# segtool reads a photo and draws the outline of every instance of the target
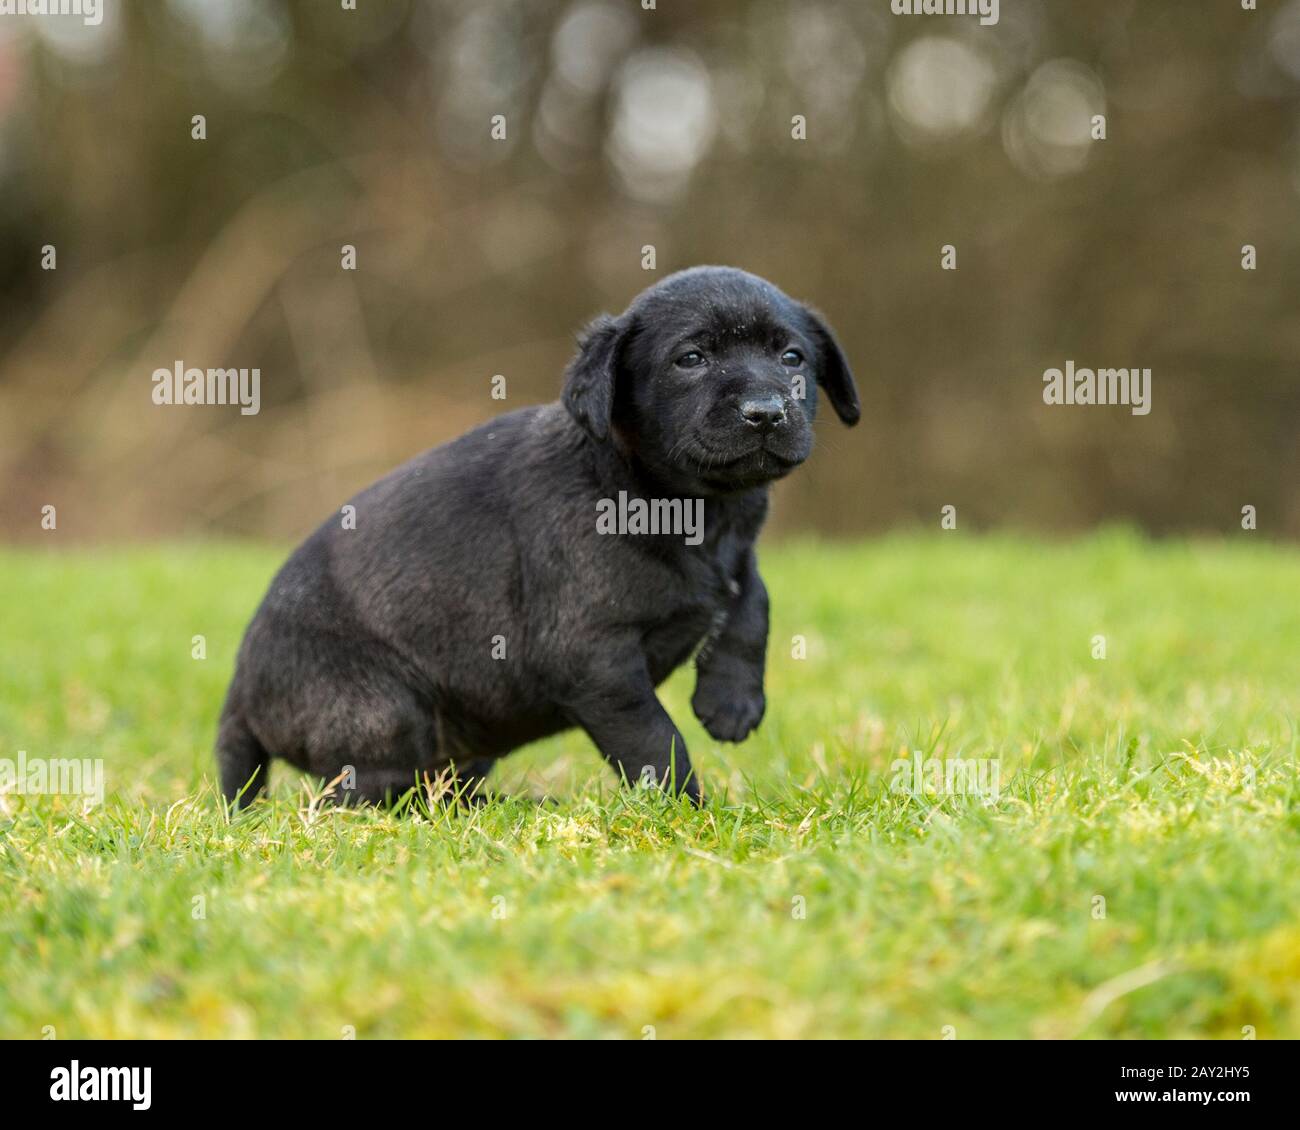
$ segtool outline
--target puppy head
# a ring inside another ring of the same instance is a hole
[[[600,316],[581,337],[579,352],[569,367],[562,400],[577,422],[599,442],[612,437],[660,478],[683,493],[716,494],[751,489],[784,476],[809,456],[819,386],[844,424],[855,425],[861,412],[851,371],[831,331],[816,313],[791,299],[767,281],[734,268],[698,267],[669,276],[637,297],[621,317]]]

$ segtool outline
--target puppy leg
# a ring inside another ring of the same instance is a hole
[[[475,758],[455,765],[456,781],[456,790],[462,803],[475,805],[485,803],[488,799],[486,779],[492,768],[494,761],[490,758]]]
[[[691,708],[711,736],[720,741],[739,742],[757,727],[765,712],[765,698],[763,688],[765,655],[768,633],[768,598],[764,584],[757,571],[755,556],[751,550],[738,581],[739,589],[725,624],[716,637],[708,639],[697,658],[697,683]]]
[[[305,755],[303,768],[328,782],[337,780],[332,795],[338,804],[393,804],[412,789],[422,788],[426,774],[431,780],[448,767],[448,758],[438,750],[433,709],[405,682],[400,671],[383,666],[383,652],[355,648],[346,655],[332,654],[330,663],[309,686],[311,693],[295,704],[294,718],[300,727]]]
[[[332,800],[341,805],[369,804],[383,807],[395,805],[406,793],[423,786],[414,768],[392,768],[362,764],[335,786]]]
[[[270,758],[239,714],[227,712],[222,718],[218,735],[216,752],[222,795],[231,807],[244,808],[260,795],[266,787]]]
[[[696,804],[701,802],[701,790],[692,768],[684,739],[657,698],[643,659],[611,664],[585,684],[580,700],[571,705],[571,711],[605,758],[628,784],[654,783],[667,790],[685,795]]]
[[[466,806],[485,802],[487,798],[482,786],[482,780],[491,766],[491,760],[469,762],[464,769],[445,764],[439,768],[417,771],[407,767],[395,768],[368,766],[358,767],[353,775],[335,786],[335,798],[340,805],[351,805],[364,803],[378,806],[393,806],[408,792],[415,788],[421,798],[427,795],[445,806],[457,802]]]

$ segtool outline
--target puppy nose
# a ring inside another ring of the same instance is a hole
[[[743,399],[739,406],[740,413],[747,423],[763,431],[770,431],[785,419],[785,408],[783,399],[776,395]]]

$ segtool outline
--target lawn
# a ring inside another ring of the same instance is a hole
[[[407,816],[319,804],[319,785],[277,764],[271,799],[229,819],[213,791],[213,728],[240,635],[283,551],[231,544],[0,555],[0,758],[103,758],[107,802],[86,812],[70,798],[0,796],[0,1037],[127,1037],[807,1037],[1300,1037],[1300,554],[1245,533],[1225,543],[1150,542],[1122,530],[1067,543],[949,533],[850,544],[776,543],[760,553],[773,607],[766,722],[740,747],[715,744],[690,714],[691,670],[674,675],[661,694],[684,732],[709,796],[700,812],[644,790],[621,791],[583,734],[570,733],[514,755],[493,778],[501,796],[469,812],[434,804]],[[900,791],[890,763],[921,757],[997,759],[999,794]]]

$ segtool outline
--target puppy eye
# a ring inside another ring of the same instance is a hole
[[[794,349],[789,349],[784,352],[781,357],[781,362],[785,365],[791,367],[797,367],[803,364],[804,360],[802,353]]]
[[[697,351],[689,351],[677,357],[675,363],[678,367],[687,368],[695,368],[704,364],[705,360],[703,355]]]

